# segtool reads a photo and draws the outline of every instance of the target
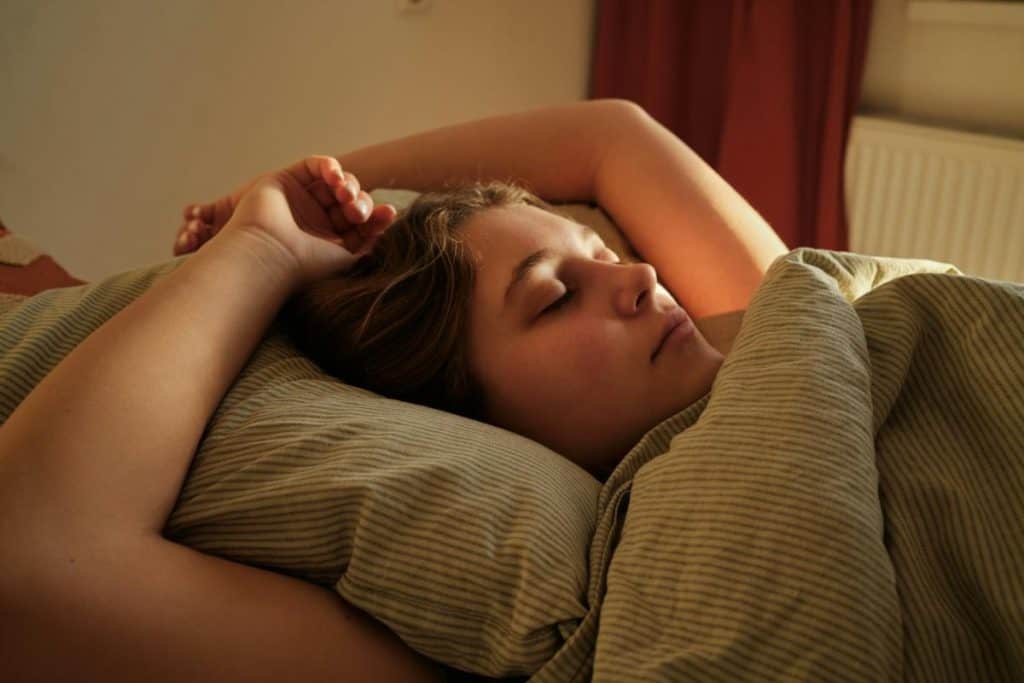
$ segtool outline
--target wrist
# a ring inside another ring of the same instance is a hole
[[[257,228],[249,226],[227,226],[200,251],[197,256],[208,250],[212,251],[211,256],[224,256],[235,261],[242,260],[250,263],[252,267],[267,284],[283,290],[287,294],[291,293],[300,285],[301,271],[297,259],[288,249],[273,238]]]

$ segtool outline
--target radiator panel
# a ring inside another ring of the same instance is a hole
[[[884,256],[928,258],[953,263],[967,274],[1024,283],[1024,141],[955,131],[859,115],[853,119],[845,164],[846,190],[851,251]]]

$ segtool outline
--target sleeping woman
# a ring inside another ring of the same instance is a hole
[[[678,140],[629,102],[605,101],[486,120],[422,134],[342,156],[347,197],[363,203],[373,230],[388,223],[395,213],[390,206],[377,207],[360,185],[437,191],[420,197],[380,238],[371,252],[351,269],[297,292],[284,308],[296,344],[330,373],[383,395],[464,415],[522,434],[564,455],[602,480],[649,428],[707,394],[735,334],[746,304],[771,260],[787,251],[783,243],[744,201]],[[594,231],[559,214],[547,201],[498,177],[526,178],[548,200],[595,201],[607,210],[648,262],[622,262]],[[228,220],[243,190],[214,202],[187,207],[174,254],[196,250]],[[577,115],[587,116],[587,137],[572,136],[568,128]],[[557,146],[547,141],[559,138],[563,126],[567,138]]]
[[[382,394],[463,414],[530,436],[603,479],[648,429],[708,393],[745,309],[770,263],[788,249],[756,212],[686,145],[632,103],[598,100],[491,118],[434,130],[333,157],[312,157],[258,178],[217,202],[188,206],[174,253],[196,253],[81,343],[27,396],[0,431],[0,515],[5,524],[0,610],[4,615],[0,654],[16,679],[285,680],[441,680],[442,669],[329,590],[286,576],[208,556],[164,539],[161,533],[209,418],[272,321],[283,309],[298,345],[330,372]],[[559,214],[548,202],[594,202],[605,210],[645,261],[622,261],[592,232]],[[364,188],[396,187],[426,192],[401,216],[389,205],[376,206]]]

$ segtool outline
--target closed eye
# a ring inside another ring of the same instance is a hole
[[[549,313],[555,312],[562,308],[572,300],[576,293],[576,290],[567,288],[566,293],[547,307],[541,311],[538,317],[543,316]],[[615,252],[609,248],[605,247],[603,255],[608,256],[613,259],[612,263],[622,263]]]
[[[555,311],[561,308],[569,302],[575,294],[575,290],[567,289],[565,294],[543,310],[540,314],[542,316]]]

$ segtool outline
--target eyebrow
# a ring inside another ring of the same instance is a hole
[[[511,280],[505,292],[504,299],[504,307],[508,305],[510,297],[518,286],[525,281],[531,270],[544,261],[549,259],[553,254],[552,250],[544,248],[532,253],[523,259],[514,269]],[[578,227],[580,233],[584,240],[600,237],[594,229],[582,223],[575,223]]]

